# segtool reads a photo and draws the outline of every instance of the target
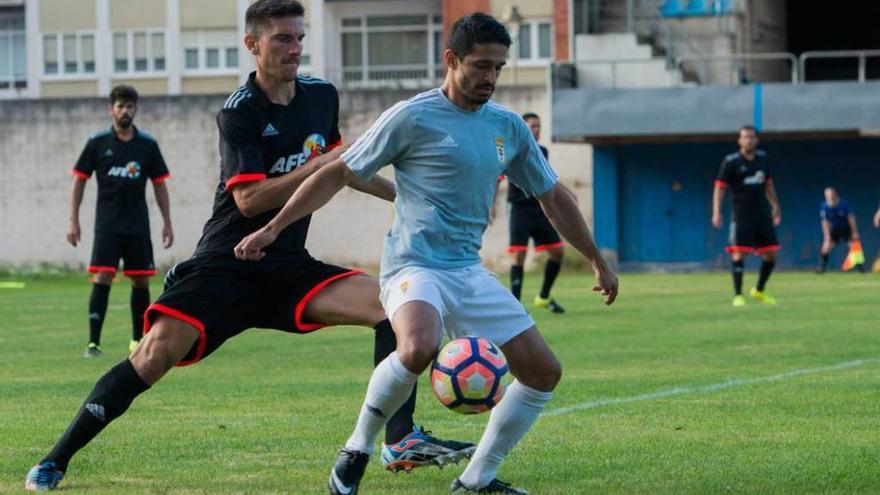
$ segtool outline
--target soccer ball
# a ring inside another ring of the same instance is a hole
[[[498,347],[484,338],[470,336],[452,340],[441,349],[432,367],[431,378],[433,391],[441,403],[453,411],[464,414],[474,414],[484,412],[498,404],[504,394],[505,388],[502,378],[509,371],[505,357]]]

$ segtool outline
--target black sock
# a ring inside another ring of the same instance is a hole
[[[549,298],[550,292],[555,281],[561,269],[561,262],[560,262],[549,259],[548,260],[545,266],[545,271],[543,283],[540,293],[540,297],[543,299]]]
[[[510,269],[510,273],[511,291],[515,297],[519,300],[521,298],[521,294],[524,276],[524,270],[523,266],[512,265]]]
[[[57,464],[59,470],[65,471],[72,456],[94,438],[110,422],[124,413],[136,397],[149,388],[137,374],[131,362],[127,359],[114,367],[100,378],[65,432],[44,460],[53,461]]]
[[[760,274],[758,283],[756,287],[757,291],[763,291],[766,283],[770,276],[772,272],[775,265],[775,261],[766,261],[766,260],[762,262],[760,270]]]
[[[139,341],[143,334],[143,328],[144,314],[150,302],[150,293],[148,287],[144,288],[132,287],[130,301],[130,305],[132,316],[132,340]]]
[[[820,256],[822,261],[821,266],[824,270],[827,267],[829,259],[829,254],[824,254]]]
[[[104,319],[106,314],[111,286],[95,283],[94,282],[89,302],[89,317],[90,333],[89,342],[99,345]]]
[[[413,431],[414,427],[413,417],[415,408],[416,396],[416,385],[408,399],[386,423],[385,438],[385,444],[391,444],[396,443]],[[378,365],[389,355],[396,350],[396,338],[389,320],[385,319],[375,326],[374,357],[374,366]]]
[[[744,267],[744,260],[740,260],[738,261],[732,261],[732,272],[734,288],[736,295],[742,295],[742,290]]]

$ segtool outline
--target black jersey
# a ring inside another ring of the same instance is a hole
[[[246,236],[265,225],[276,215],[280,208],[247,219],[239,210],[232,194],[232,187],[239,183],[259,181],[284,175],[303,165],[311,159],[342,144],[338,126],[338,93],[334,86],[323,80],[300,76],[296,80],[296,95],[286,106],[272,103],[255,81],[255,73],[251,73],[249,80],[229,97],[217,117],[219,132],[220,180],[216,190],[212,216],[205,225],[195,254],[214,253],[231,254],[234,247]],[[284,229],[273,244],[267,248],[267,253],[300,254],[305,252],[305,244],[310,218],[307,216]]]
[[[733,220],[739,222],[771,220],[770,207],[765,191],[772,178],[767,162],[767,157],[765,152],[758,150],[753,160],[748,160],[738,152],[725,157],[721,165],[716,181],[716,185],[730,190]]]
[[[85,180],[89,179],[94,172],[97,176],[98,192],[95,227],[95,232],[110,232],[130,234],[149,234],[149,223],[145,194],[146,182],[148,178],[157,184],[171,177],[158,145],[153,137],[135,127],[132,139],[125,141],[118,139],[112,127],[92,136],[87,142],[72,172],[75,175]]]
[[[512,183],[508,181],[508,186],[507,201],[512,203],[523,204],[533,204],[538,207],[539,203],[535,197],[528,196],[519,188]],[[549,159],[549,153],[546,147],[539,145],[539,147],[544,155],[545,159]]]

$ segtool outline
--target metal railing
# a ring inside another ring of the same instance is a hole
[[[867,59],[872,58],[880,58],[880,50],[840,50],[836,51],[808,51],[801,54],[799,58],[799,80],[803,82],[807,82],[807,63],[811,60],[821,59],[826,60],[834,59],[838,60],[845,59],[857,59],[858,63],[857,74],[857,79],[861,84],[867,80]]]
[[[698,65],[699,81],[706,81],[710,80],[708,71],[709,65],[723,63],[736,69],[728,74],[735,74],[738,79],[735,83],[751,82],[749,77],[745,77],[751,72],[750,68],[756,63],[765,62],[788,62],[788,67],[786,71],[789,75],[791,83],[795,84],[799,82],[799,65],[797,57],[793,53],[783,52],[767,52],[763,53],[732,54],[728,55],[684,55],[675,57],[674,66],[679,72],[686,72],[686,64]]]
[[[559,88],[570,88],[583,86],[616,88],[621,87],[635,88],[640,87],[673,87],[682,84],[676,72],[668,70],[663,59],[655,59],[635,58],[631,59],[584,60],[562,64],[554,64],[551,75],[553,86]],[[657,79],[658,74],[666,79],[661,81]],[[655,76],[652,80],[645,77],[651,75]]]
[[[352,66],[327,69],[326,78],[332,82],[338,87],[349,89],[421,89],[435,86],[442,82],[445,72],[445,67],[441,65],[417,64],[400,64],[398,65],[382,65]]]

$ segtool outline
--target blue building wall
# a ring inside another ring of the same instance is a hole
[[[736,151],[736,144],[732,142],[598,146],[594,147],[594,201],[595,233],[599,246],[616,252],[623,268],[640,268],[653,265],[701,268],[726,266],[727,225],[730,219],[729,198],[725,198],[724,213],[725,227],[718,231],[710,226],[712,188],[721,160],[726,155]],[[849,202],[856,215],[869,264],[880,247],[880,230],[872,228],[871,220],[880,200],[880,139],[841,139],[768,142],[760,144],[771,160],[771,169],[782,209],[783,220],[777,231],[782,249],[779,254],[779,267],[792,269],[811,267],[818,263],[821,234],[818,213],[824,187],[832,184]],[[839,248],[831,260],[839,266],[845,250]]]

